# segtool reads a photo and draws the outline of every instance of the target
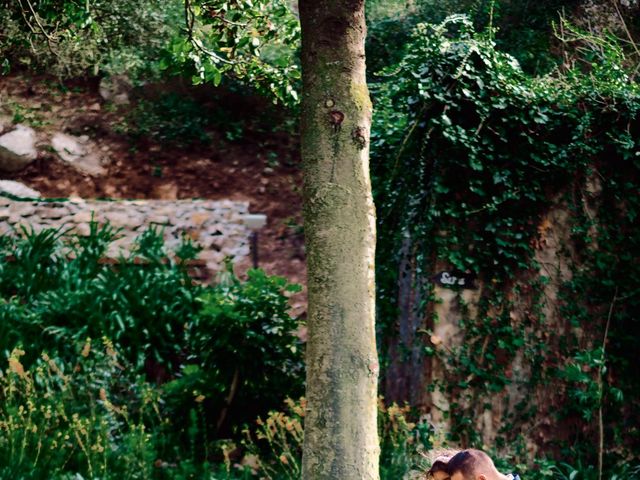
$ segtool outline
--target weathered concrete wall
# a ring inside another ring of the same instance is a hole
[[[117,238],[110,247],[107,256],[115,259],[121,255],[128,256],[133,247],[135,238],[148,228],[156,228],[163,233],[167,249],[172,252],[180,243],[185,235],[204,248],[199,257],[211,271],[222,269],[224,257],[230,257],[236,262],[250,254],[250,230],[244,221],[249,214],[247,202],[199,200],[184,200],[174,201],[152,200],[109,201],[74,199],[56,201],[40,199],[34,200],[19,200],[0,196],[0,234],[11,234],[20,231],[20,226],[37,231],[47,228],[62,228],[69,235],[88,235],[92,219],[101,224],[108,222],[119,231]]]

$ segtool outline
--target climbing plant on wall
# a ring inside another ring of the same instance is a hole
[[[640,304],[640,268],[632,255],[640,246],[638,183],[640,119],[640,87],[624,66],[624,54],[613,39],[592,37],[566,25],[584,54],[575,66],[563,73],[534,78],[524,73],[514,58],[499,51],[488,34],[478,34],[465,16],[452,16],[439,25],[419,24],[401,62],[380,74],[386,79],[375,86],[376,112],[372,140],[373,162],[379,221],[378,274],[380,329],[393,336],[397,314],[399,243],[410,237],[418,276],[429,279],[436,264],[476,274],[484,286],[476,315],[466,315],[463,304],[461,326],[466,336],[461,346],[448,350],[435,349],[425,335],[424,355],[439,355],[450,373],[438,387],[451,397],[452,436],[460,442],[480,443],[473,418],[491,405],[486,400],[514,381],[509,366],[517,353],[531,366],[527,388],[549,385],[561,407],[552,413],[566,427],[565,436],[588,443],[598,436],[618,440],[631,452],[640,439],[639,427],[622,428],[636,405],[640,384],[632,373],[632,340],[640,331],[637,315]],[[544,240],[543,216],[560,204],[570,210],[570,264],[573,272],[561,289],[559,307],[570,328],[561,335],[549,335],[544,310],[546,277],[534,256]],[[537,407],[527,398],[504,428],[503,440],[515,442],[519,426],[534,414]],[[525,313],[516,322],[511,313],[516,305],[527,305]],[[426,334],[432,324],[428,306],[422,306]],[[598,418],[605,418],[602,434],[598,435]],[[594,448],[585,457],[594,460]],[[591,332],[583,338],[577,332]]]

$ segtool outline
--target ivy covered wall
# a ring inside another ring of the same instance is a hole
[[[640,333],[640,262],[636,261],[640,245],[638,180],[640,165],[640,88],[615,41],[586,34],[566,23],[565,38],[580,54],[575,61],[541,78],[525,75],[514,58],[497,50],[491,33],[477,34],[466,17],[456,16],[439,25],[418,25],[401,63],[386,70],[374,90],[377,110],[372,145],[378,216],[381,224],[378,253],[379,321],[386,374],[382,385],[388,400],[411,401],[454,441],[463,445],[492,445],[526,462],[534,451],[564,457],[578,452],[595,463],[601,451],[604,464],[637,455],[640,435],[634,416],[639,409],[640,387],[634,343]],[[446,270],[473,279],[473,286],[438,285],[433,276]]]

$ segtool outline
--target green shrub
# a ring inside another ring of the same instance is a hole
[[[211,125],[211,119],[201,104],[190,98],[170,92],[155,99],[141,99],[127,115],[125,121],[120,127],[123,132],[128,134],[133,140],[151,139],[159,143],[184,147],[196,143],[207,144],[212,140],[206,129]]]
[[[177,262],[162,250],[162,240],[155,231],[148,231],[139,237],[137,250],[131,258],[121,260],[115,267],[100,262],[109,245],[118,235],[110,226],[99,227],[94,223],[89,237],[64,236],[62,230],[44,230],[38,233],[25,231],[22,237],[5,238],[0,253],[5,258],[13,258],[0,264],[0,314],[5,332],[0,349],[7,351],[20,341],[32,351],[46,350],[63,356],[68,353],[67,345],[82,342],[86,337],[99,338],[106,335],[117,344],[126,358],[139,372],[146,366],[148,373],[155,375],[165,370],[164,377],[179,366],[184,352],[184,325],[197,317],[199,306],[196,299],[203,289],[190,279],[183,262]]]
[[[80,2],[65,0],[41,0],[0,1],[0,56],[14,65],[29,68],[36,71],[47,71],[64,78],[87,74],[95,75],[99,72],[136,74],[158,72],[157,56],[166,48],[173,36],[179,34],[182,8],[179,0],[162,1],[156,0],[147,0],[132,2],[125,0],[92,0]]]
[[[285,293],[299,291],[300,286],[287,284],[283,277],[268,276],[261,270],[249,270],[247,281],[241,281],[229,271],[225,281],[206,291],[198,298],[203,308],[187,327],[186,360],[178,378],[167,385],[167,402],[184,406],[175,410],[184,412],[182,418],[192,409],[198,408],[200,425],[216,436],[221,432],[230,432],[230,418],[235,426],[251,422],[256,416],[280,405],[284,396],[302,393],[304,375],[301,345],[295,334],[299,323],[288,314],[289,306]]]
[[[525,71],[543,74],[555,68],[562,60],[556,54],[554,45],[557,41],[554,37],[553,24],[562,15],[571,16],[571,12],[578,6],[579,0],[540,0],[533,2],[526,0],[496,1],[460,0],[412,0],[408,1],[390,0],[386,1],[371,0],[367,1],[367,16],[369,25],[367,43],[367,63],[372,73],[377,73],[384,67],[395,64],[401,59],[405,47],[410,44],[411,30],[419,23],[427,23],[438,24],[451,14],[466,14],[478,31],[487,31],[491,27],[493,38],[500,50],[513,55],[519,62]]]
[[[101,261],[117,234],[110,226],[92,223],[89,237],[66,235],[62,230],[23,231],[21,236],[0,236],[0,348],[8,357],[16,345],[28,352],[19,359],[25,371],[43,363],[35,352],[45,351],[61,365],[74,365],[78,356],[75,345],[81,344],[93,352],[86,338],[111,338],[118,353],[118,361],[131,375],[131,384],[117,383],[122,400],[112,403],[133,408],[138,400],[124,392],[137,389],[136,378],[145,378],[162,384],[163,401],[158,403],[158,412],[166,419],[153,427],[158,438],[154,448],[160,453],[174,459],[163,472],[173,474],[181,470],[187,479],[197,468],[205,478],[212,467],[205,462],[219,451],[214,440],[273,408],[290,393],[301,394],[304,375],[299,341],[295,335],[299,323],[289,315],[286,293],[299,290],[279,277],[270,277],[260,270],[250,270],[247,281],[241,281],[229,271],[219,285],[209,286],[197,284],[189,277],[185,263],[200,251],[196,246],[185,242],[175,257],[166,251],[159,232],[149,229],[137,239],[135,250],[130,258],[122,258],[114,265]],[[98,365],[85,363],[92,385],[98,388],[94,376],[116,381],[116,373],[103,374]],[[71,399],[59,395],[59,402],[66,405]]]

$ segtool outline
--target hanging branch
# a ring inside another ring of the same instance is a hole
[[[22,2],[22,0],[18,0],[20,7],[21,14],[28,28],[35,34],[41,33],[47,40],[47,45],[49,50],[55,57],[59,57],[58,53],[57,53],[53,47],[53,44],[57,42],[54,37],[49,33],[46,30],[41,22],[38,14],[30,1],[31,0],[24,0],[28,7],[28,9],[33,17],[37,25],[38,29],[34,27],[27,17],[25,13],[25,8]]]
[[[185,23],[187,28],[188,40],[196,49],[208,56],[212,57],[214,61],[232,65],[239,63],[237,62],[231,61],[222,57],[212,50],[206,47],[201,40],[196,38],[194,34],[195,18],[196,16],[191,7],[191,0],[185,0]]]
[[[622,13],[618,5],[618,0],[611,0],[614,6],[623,28],[628,38],[629,42],[634,49],[637,55],[640,57],[640,50],[631,33],[629,29]]]

